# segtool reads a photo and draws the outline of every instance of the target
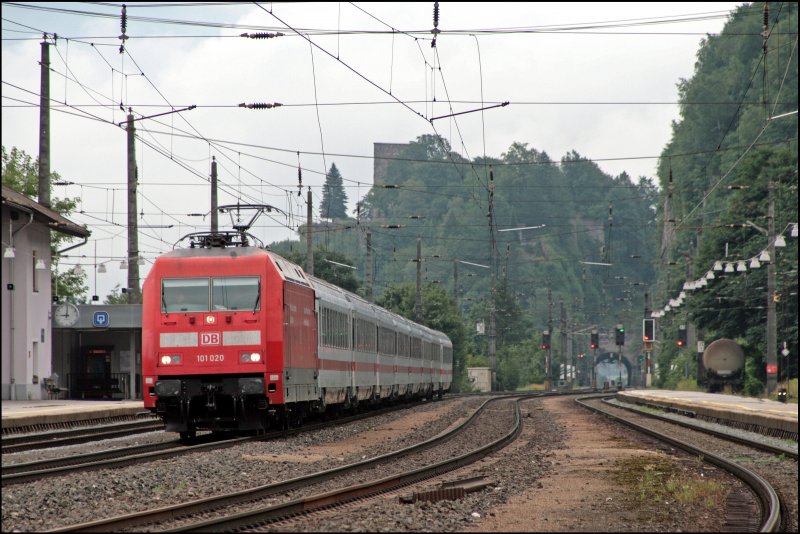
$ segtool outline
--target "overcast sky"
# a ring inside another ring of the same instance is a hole
[[[71,220],[89,226],[93,238],[62,261],[66,269],[79,261],[88,269],[90,293],[104,297],[115,284],[125,285],[127,274],[118,267],[126,253],[126,132],[116,124],[126,119],[120,104],[140,119],[194,105],[198,108],[137,121],[136,157],[139,170],[140,251],[145,258],[144,277],[154,258],[188,233],[207,229],[208,220],[187,214],[208,212],[210,160],[217,157],[221,187],[219,203],[267,203],[292,214],[291,218],[262,219],[253,233],[267,243],[292,237],[305,216],[305,188],[309,185],[318,204],[326,170],[335,162],[343,177],[351,211],[372,185],[374,142],[406,143],[424,134],[442,134],[463,157],[500,156],[515,142],[525,143],[557,160],[572,150],[594,161],[608,174],[655,177],[657,158],[671,136],[671,122],[678,119],[677,82],[692,76],[699,43],[708,34],[719,33],[737,2],[636,3],[441,3],[436,48],[431,47],[434,3],[281,3],[208,5],[143,3],[128,4],[125,53],[119,54],[121,3],[2,3],[2,144],[37,156],[41,33],[59,35],[51,52],[51,169],[76,185],[56,186],[53,196],[81,196],[82,204]],[[261,40],[239,37],[244,32],[281,32],[282,37]],[[237,108],[240,103],[282,103],[282,107],[260,110]],[[94,276],[91,264],[107,261],[108,272]],[[297,198],[298,162],[302,168],[303,198]],[[474,111],[508,101],[510,105]],[[429,119],[456,112],[455,118]],[[35,10],[32,5],[60,11]]]

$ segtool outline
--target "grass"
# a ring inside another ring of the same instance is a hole
[[[544,391],[545,387],[544,384],[528,384],[528,385],[517,388],[517,391]]]
[[[618,470],[616,474],[617,482],[634,491],[641,502],[660,502],[669,501],[683,503],[702,502],[706,508],[711,509],[723,505],[727,490],[717,481],[694,477],[680,472],[670,460],[658,458],[630,458],[617,463]]]

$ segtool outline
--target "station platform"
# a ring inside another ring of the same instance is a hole
[[[774,430],[773,435],[798,435],[798,405],[757,398],[731,395],[684,391],[658,390],[626,390],[617,393],[617,397],[622,401],[634,403],[649,403],[692,412],[705,419],[727,422],[733,426],[744,428],[751,426]]]
[[[18,401],[4,400],[0,404],[0,410],[2,414],[2,428],[3,434],[11,432],[16,428],[47,428],[80,421],[89,424],[93,421],[109,420],[117,420],[150,414],[144,407],[142,400],[95,401],[73,400],[22,400]]]

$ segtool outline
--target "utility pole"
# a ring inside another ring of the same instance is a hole
[[[138,243],[137,204],[137,190],[138,172],[135,154],[135,135],[134,118],[130,107],[127,119],[127,150],[128,158],[127,162],[128,198],[128,255],[127,259],[128,267],[128,303],[141,303],[139,283],[139,267],[138,263],[139,257]]]
[[[599,345],[599,332],[595,327],[591,331],[591,340],[593,356],[592,361],[591,388],[597,390],[596,363],[597,365],[597,349]]]
[[[771,179],[768,183],[768,226],[769,252],[770,260],[767,267],[767,331],[766,342],[767,394],[771,395],[777,388],[777,373],[778,369],[777,360],[777,334],[775,301],[776,281],[776,267],[777,258],[775,252],[775,217],[774,194],[774,184]]]
[[[496,313],[495,290],[496,266],[496,245],[494,232],[493,207],[493,198],[495,185],[492,166],[490,165],[489,170],[488,199],[489,210],[488,214],[490,238],[491,276],[491,281],[489,311],[489,316],[488,357],[491,370],[492,384],[492,390],[495,390],[494,380],[496,369]]]
[[[649,387],[651,382],[650,366],[651,364],[652,348],[654,345],[654,340],[644,341],[645,359],[644,379],[643,383],[644,387]],[[644,293],[644,313],[643,315],[645,319],[651,319],[652,311],[649,302],[649,292],[648,288],[645,288]],[[655,336],[655,326],[653,323],[653,333]]]
[[[212,156],[211,173],[211,233],[214,235],[218,233],[218,214],[217,210],[218,204],[218,186],[217,163],[214,156]]]
[[[461,310],[460,309],[459,305],[458,282],[458,260],[454,258],[453,262],[454,270],[454,275],[453,280],[454,278],[453,294],[457,309]]]
[[[135,134],[134,119],[131,108],[129,108],[127,118],[127,144],[128,164],[127,168],[128,190],[128,277],[127,292],[128,304],[139,303],[141,299],[139,287],[139,267],[138,263],[139,257],[138,242],[137,207],[137,170],[135,154]],[[135,331],[131,327],[130,336],[130,360],[129,395],[131,399],[136,399],[136,389],[135,385],[136,369]]]
[[[50,107],[49,103],[50,97],[49,69],[50,65],[49,56],[49,42],[47,42],[47,34],[44,34],[41,45],[40,82],[39,147],[38,188],[38,199],[40,204],[46,207],[51,208],[50,193]]]
[[[415,307],[415,318],[416,322],[421,323],[422,319],[422,310],[421,287],[421,238],[417,238],[416,267],[416,284]]]
[[[552,363],[552,343],[547,348],[545,366],[545,391],[550,391],[552,388],[552,377],[551,373]],[[548,293],[547,297],[548,301],[548,320],[547,324],[548,328],[548,332],[552,332],[552,293],[550,288],[548,288]]]
[[[560,321],[561,339],[560,341],[561,361],[564,371],[563,379],[571,385],[571,373],[570,371],[571,359],[568,354],[567,347],[567,326],[565,305],[562,298],[560,301]]]
[[[372,241],[371,230],[366,230],[366,255],[367,253],[366,262],[366,297],[369,302],[373,301],[372,289],[373,283],[373,275],[372,252]]]
[[[313,243],[312,228],[312,215],[312,195],[310,185],[307,191],[307,224],[306,229],[307,259],[306,272],[313,277],[314,273]]]

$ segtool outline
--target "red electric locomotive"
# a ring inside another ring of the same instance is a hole
[[[452,344],[446,335],[417,324],[370,303],[356,295],[306,274],[300,267],[261,247],[248,245],[250,235],[242,231],[191,235],[191,247],[175,250],[158,257],[143,286],[142,376],[145,407],[164,419],[167,431],[179,432],[182,438],[193,437],[197,430],[228,431],[250,430],[261,431],[272,425],[299,424],[306,415],[332,407],[350,407],[360,402],[374,403],[390,399],[440,396],[450,388],[452,376]]]

